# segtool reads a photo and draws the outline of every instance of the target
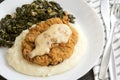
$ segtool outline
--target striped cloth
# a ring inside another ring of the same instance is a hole
[[[113,39],[113,51],[115,59],[116,72],[118,80],[120,80],[120,23],[119,21],[118,27],[115,29]]]
[[[120,23],[119,21],[119,26],[115,29],[114,33],[113,44],[113,54],[115,58],[115,63],[117,78],[117,80],[120,80]],[[102,22],[103,25],[105,26],[101,16],[100,7],[100,0],[86,0],[89,5],[93,8],[100,18]],[[98,76],[99,78],[99,71],[102,57],[102,54],[99,59],[96,63],[93,69],[94,74],[94,78],[95,80],[99,80]],[[110,78],[109,69],[108,72],[107,72],[105,80],[112,80]],[[110,0],[110,4],[112,5],[113,1],[114,0]],[[108,31],[108,28],[105,27],[106,31]]]
[[[89,5],[93,8],[100,18],[102,22],[102,23],[105,27],[105,23],[104,25],[103,21],[100,10],[100,0],[86,0]],[[94,78],[95,80],[99,80],[99,72],[102,58],[102,54],[99,59],[100,60],[97,60],[95,65],[93,69],[94,74]],[[109,71],[108,71],[106,75],[105,80],[110,80]],[[106,30],[107,32],[107,29]]]

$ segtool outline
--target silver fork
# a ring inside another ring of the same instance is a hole
[[[99,79],[104,80],[105,78],[106,73],[108,69],[108,66],[111,54],[112,46],[112,41],[114,29],[118,26],[117,25],[116,23],[119,18],[120,20],[120,4],[117,2],[120,0],[114,0],[114,1],[111,11],[111,15],[110,19],[111,23],[111,29],[109,37],[107,42],[106,45],[103,56],[100,69]]]

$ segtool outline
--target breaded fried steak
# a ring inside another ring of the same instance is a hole
[[[74,28],[70,27],[68,20],[68,19],[65,15],[62,20],[59,18],[52,18],[38,24],[36,26],[29,29],[29,33],[27,34],[25,38],[22,42],[22,54],[24,58],[25,59],[30,62],[33,63],[43,66],[47,66],[52,65],[50,66],[56,65],[62,62],[71,56],[74,50],[74,48],[77,42],[78,38],[78,34]],[[31,58],[30,56],[31,52],[35,49],[36,45],[35,46],[35,41],[38,36],[39,35],[41,34],[50,28],[50,26],[54,25],[55,24],[65,24],[69,26],[72,32],[72,34],[71,34],[67,43],[56,43],[52,44],[50,49],[49,54],[37,55]]]

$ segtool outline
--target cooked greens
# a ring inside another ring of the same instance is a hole
[[[16,12],[12,15],[6,15],[4,19],[3,17],[0,22],[0,46],[9,47],[11,47],[13,44],[15,39],[23,30],[27,29],[32,26],[32,25],[42,21],[44,21],[50,18],[57,17],[62,18],[63,16],[64,14],[65,16],[65,12],[59,4],[53,1],[41,0],[36,0],[34,1],[30,4],[21,5],[23,6],[21,7],[17,7]],[[73,15],[69,14],[68,13],[69,18],[69,22],[74,23],[74,21],[75,17]]]

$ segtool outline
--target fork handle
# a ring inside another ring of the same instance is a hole
[[[102,60],[100,70],[99,79],[105,80],[104,79],[106,74],[106,70],[107,71],[110,58],[111,54],[112,44],[113,33],[115,28],[117,25],[113,25],[115,26],[112,26],[108,40],[105,47]]]
[[[115,63],[115,58],[113,53],[113,49],[112,48],[111,53],[109,65],[109,69],[110,77],[111,80],[118,80],[117,77],[116,70],[115,66],[116,68]]]
[[[99,78],[103,80],[104,80],[108,67],[109,62],[111,54],[109,53],[111,53],[112,45],[110,39],[109,42],[107,42],[103,56],[101,64]]]

